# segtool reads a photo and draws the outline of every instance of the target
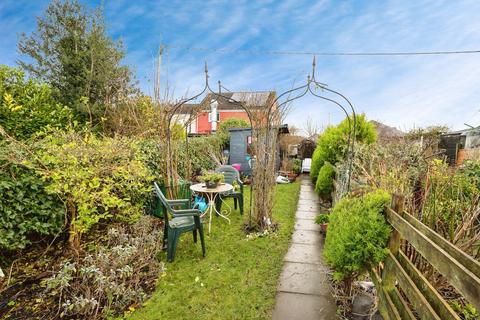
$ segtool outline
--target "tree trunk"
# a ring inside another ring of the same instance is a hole
[[[75,224],[76,216],[76,207],[72,199],[68,199],[67,202],[67,209],[69,220],[69,236],[68,238],[69,248],[75,250],[73,251],[77,251],[80,247],[80,234]]]

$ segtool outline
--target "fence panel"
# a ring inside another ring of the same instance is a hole
[[[379,309],[385,319],[415,319],[414,312],[422,319],[452,319],[459,320],[459,317],[403,252],[399,248],[401,239],[405,239],[454,287],[473,305],[480,311],[480,263],[469,256],[411,215],[403,211],[403,196],[393,195],[391,208],[386,208],[386,218],[393,228],[392,234],[389,243],[390,254],[381,266],[381,275],[373,268],[370,273],[377,289],[379,301]],[[407,297],[408,301],[404,298],[401,292]]]

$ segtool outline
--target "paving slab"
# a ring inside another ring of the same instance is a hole
[[[297,219],[294,226],[295,230],[303,230],[320,231],[320,225],[315,223],[314,220],[310,219],[301,219],[297,218]]]
[[[315,219],[318,214],[317,212],[311,211],[297,211],[296,216],[297,219],[308,219],[315,220]]]
[[[278,292],[276,298],[276,304],[272,319],[283,320],[311,320],[336,319],[336,310],[329,298],[324,296],[320,296],[299,294],[282,292]]]
[[[301,192],[299,196],[300,201],[301,200],[304,199],[317,201],[318,199],[319,201],[317,194],[313,191],[310,190],[306,188],[301,188]]]
[[[328,278],[328,270],[324,265],[318,264],[312,264],[296,263],[287,262],[284,265],[280,279],[278,290],[284,292],[320,295],[329,295],[331,290]]]
[[[323,264],[323,260],[321,254],[321,249],[320,245],[319,245],[293,243],[290,248],[284,258],[284,261],[289,262],[293,262],[311,264]]]
[[[292,236],[292,243],[303,244],[309,244],[317,242],[321,243],[321,239],[322,237],[319,232],[315,231],[303,230],[297,230]]]
[[[318,204],[312,203],[308,203],[310,204],[305,204],[299,205],[297,206],[297,210],[302,211],[311,211],[319,213],[322,209],[320,205]]]
[[[295,226],[291,245],[284,259],[284,264],[277,289],[276,304],[273,312],[272,319],[277,320],[291,320],[300,319],[304,320],[317,319],[335,319],[336,311],[336,305],[332,293],[329,277],[329,270],[324,261],[322,255],[324,242],[323,237],[319,232],[320,226],[314,223],[315,216],[319,213],[325,211],[313,189],[313,185],[308,177],[302,177],[300,194],[297,209]]]
[[[297,206],[308,206],[313,205],[320,208],[322,207],[322,204],[320,200],[303,199],[299,199],[298,202]]]

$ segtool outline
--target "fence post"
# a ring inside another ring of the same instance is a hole
[[[385,266],[390,262],[386,260],[384,269],[382,272],[382,283],[387,291],[393,290],[395,285],[395,275]],[[388,247],[393,256],[397,256],[400,246],[400,234],[397,230],[393,229],[389,241]],[[400,194],[393,194],[391,203],[390,208],[397,213],[402,216],[404,209],[404,196]]]

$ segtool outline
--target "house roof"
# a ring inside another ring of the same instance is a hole
[[[191,104],[191,103],[183,105],[177,113],[190,113],[190,110],[195,107],[200,107],[205,110],[210,109],[210,104],[213,100],[217,100],[218,104],[217,110],[245,110],[236,102],[240,102],[248,106],[261,107],[266,106],[268,102],[276,96],[276,91],[251,91],[249,92],[221,92],[222,97],[212,93],[207,94],[201,102],[197,104]]]
[[[256,106],[258,107],[266,105],[270,98],[276,94],[275,91],[253,91],[249,92],[225,92],[220,96],[210,93],[205,97],[201,103],[202,104],[209,108],[210,104],[213,100],[217,100],[218,104],[217,110],[243,110],[243,108],[236,102],[240,102],[248,106]]]
[[[467,133],[476,132],[480,132],[480,125],[479,127],[469,128],[464,129],[456,131],[447,132],[441,135],[466,135]]]
[[[288,134],[289,132],[288,124],[282,124],[276,127],[277,129],[278,127],[278,133],[283,134]],[[247,131],[251,131],[253,129],[249,128],[228,128],[229,132]]]

